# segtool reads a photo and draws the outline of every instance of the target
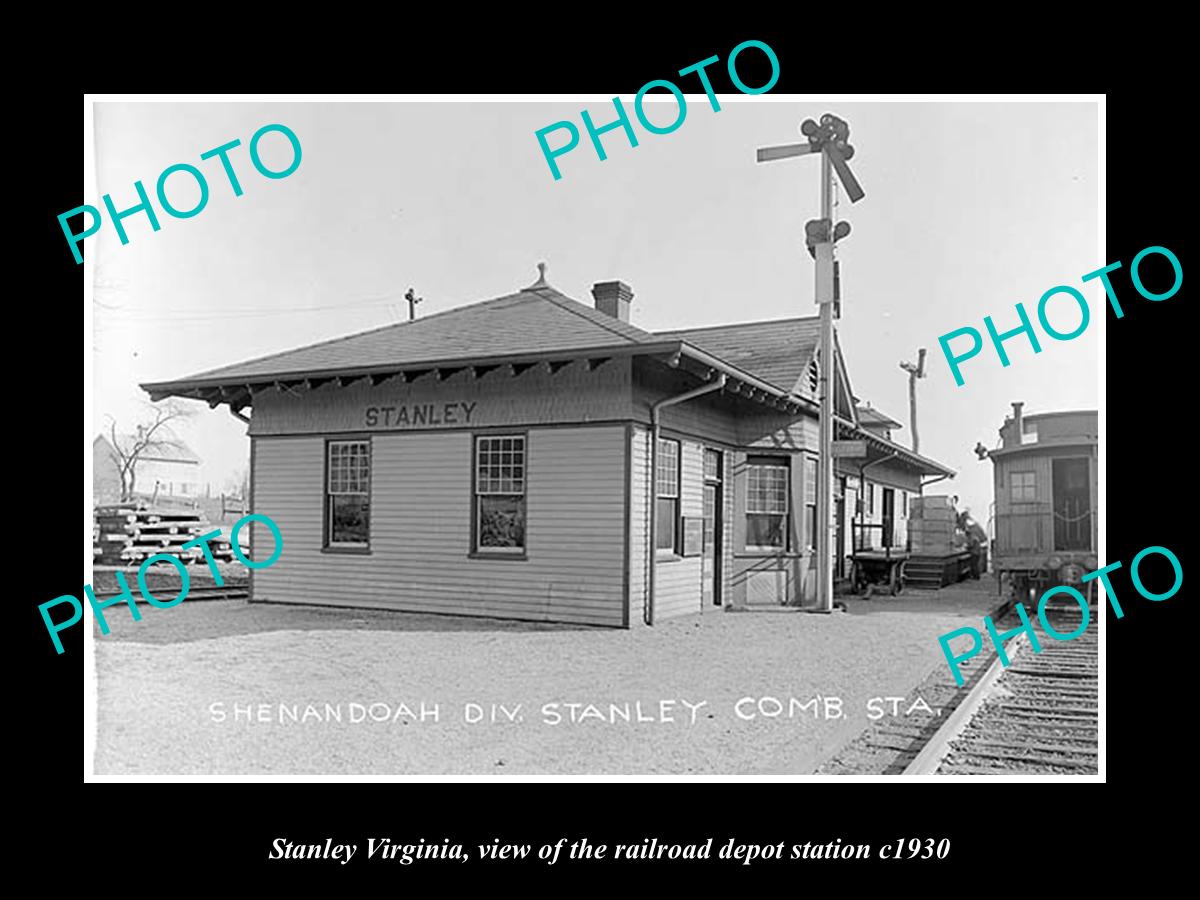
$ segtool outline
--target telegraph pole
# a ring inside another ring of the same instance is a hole
[[[921,347],[918,352],[918,361],[915,365],[909,362],[902,362],[898,365],[909,374],[910,424],[912,435],[912,448],[914,453],[919,453],[919,438],[917,420],[916,380],[925,377],[924,368],[926,349]]]
[[[405,299],[407,300],[409,309],[409,321],[415,320],[416,316],[416,307],[424,298],[416,297],[414,289],[411,286],[405,294]]]
[[[834,479],[834,460],[832,455],[835,378],[834,371],[833,241],[831,239],[815,245],[815,297],[819,307],[819,328],[820,338],[818,364],[820,399],[817,519],[818,523],[816,549],[818,556],[817,608],[822,611],[833,612],[833,573],[832,494]],[[821,221],[832,221],[832,166],[827,154],[821,153]]]
[[[819,359],[818,364],[820,400],[817,522],[817,611],[833,612],[834,527],[832,505],[835,461],[833,457],[835,373],[834,349],[835,283],[834,243],[850,232],[849,222],[832,222],[833,179],[835,170],[852,203],[862,199],[864,192],[845,162],[853,157],[854,149],[848,142],[849,127],[844,120],[827,113],[822,116],[819,124],[810,119],[804,121],[799,131],[808,138],[808,144],[793,144],[757,149],[757,162],[765,162],[815,153],[821,154],[820,219],[805,223],[806,246],[815,263],[815,298],[819,311]]]

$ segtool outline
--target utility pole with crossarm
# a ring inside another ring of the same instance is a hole
[[[832,500],[834,472],[833,446],[835,374],[833,324],[836,309],[834,243],[849,232],[849,222],[833,223],[832,197],[834,171],[852,203],[862,199],[864,192],[846,163],[854,155],[854,148],[848,143],[849,127],[844,120],[826,112],[818,122],[806,118],[799,129],[808,142],[757,149],[757,162],[766,162],[816,153],[821,154],[821,218],[806,223],[806,244],[815,261],[815,300],[819,308],[820,345],[818,366],[820,402],[817,522],[817,611],[833,612],[833,531]]]

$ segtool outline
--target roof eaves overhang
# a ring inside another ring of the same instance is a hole
[[[682,360],[690,360],[696,367],[727,375],[726,391],[780,409],[793,412],[816,408],[811,400],[785,391],[681,340],[629,342],[612,345],[582,347],[534,353],[431,359],[381,365],[294,370],[257,374],[232,372],[228,374],[201,375],[171,381],[147,382],[139,385],[156,402],[173,396],[206,401],[213,408],[225,402],[235,411],[251,404],[254,392],[276,386],[315,385],[335,380],[343,385],[370,377],[375,383],[403,373],[530,365],[585,359],[596,360],[628,356],[645,356],[658,358],[673,367],[679,367]]]
[[[1098,442],[1095,437],[1082,436],[1066,440],[1053,440],[1033,442],[1011,447],[988,450],[988,458],[1007,457],[1028,453],[1043,452],[1062,449],[1066,450],[1095,448]]]
[[[685,357],[712,370],[714,374],[718,372],[727,375],[725,392],[745,396],[777,409],[782,408],[790,412],[808,411],[819,412],[819,405],[810,399],[790,392],[756,377],[733,365],[682,340],[678,351],[680,358]]]
[[[494,367],[580,359],[597,359],[646,354],[667,353],[678,350],[679,341],[652,343],[626,343],[530,353],[429,359],[365,366],[303,369],[254,374],[233,372],[228,374],[199,375],[171,381],[142,383],[138,385],[156,401],[173,396],[205,399],[197,395],[203,392],[250,390],[282,384],[339,379],[344,382],[370,377],[379,379],[407,372],[458,369],[473,367]]]
[[[937,462],[914,452],[852,423],[842,417],[836,417],[835,422],[838,427],[839,433],[848,435],[858,440],[864,440],[877,449],[890,454],[894,454],[896,458],[918,469],[922,475],[941,475],[947,477],[956,477],[956,471]]]

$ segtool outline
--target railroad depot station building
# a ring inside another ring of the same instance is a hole
[[[173,395],[225,405],[250,424],[252,509],[278,524],[285,548],[273,566],[253,573],[252,600],[444,613],[628,627],[726,607],[812,605],[816,591],[815,540],[819,396],[818,319],[800,318],[651,333],[630,324],[631,289],[618,280],[594,285],[594,307],[571,299],[546,283],[543,271],[536,284],[512,294],[173,381],[142,385],[156,401]],[[866,442],[867,457],[836,460],[836,575],[847,575],[852,530],[870,544],[904,547],[909,503],[925,484],[954,472],[893,442],[897,422],[858,404],[838,350],[834,361],[836,438]],[[252,556],[262,559],[273,551],[271,531],[255,524]],[[857,514],[874,528],[850,529]]]

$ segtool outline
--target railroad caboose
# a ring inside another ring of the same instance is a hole
[[[981,457],[991,458],[994,468],[993,558],[995,571],[1003,592],[1006,584],[1015,601],[1037,600],[1045,590],[1060,584],[1081,588],[1090,598],[1095,582],[1082,586],[1081,577],[1097,567],[1098,417],[1097,411],[1073,411],[1023,415],[1023,403],[1013,403],[1013,411],[1000,430],[1000,447],[987,451],[977,447]]]

